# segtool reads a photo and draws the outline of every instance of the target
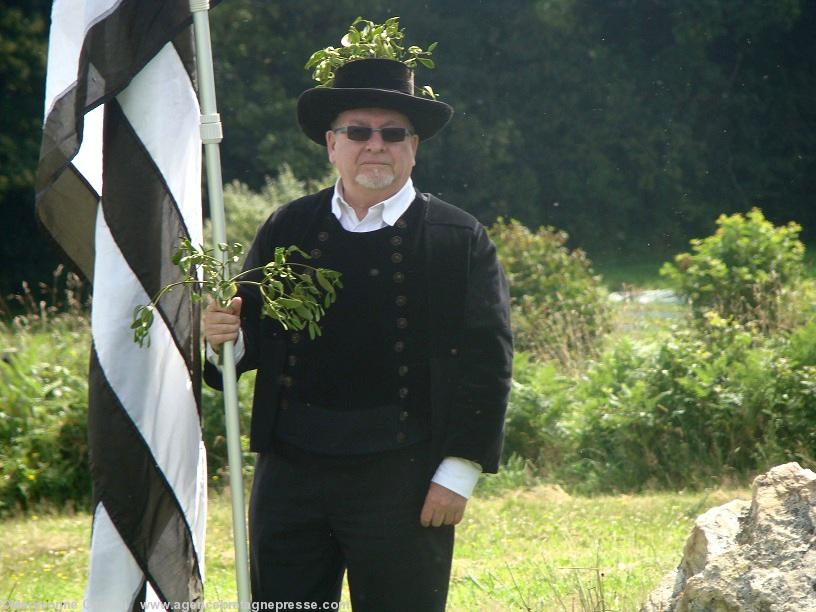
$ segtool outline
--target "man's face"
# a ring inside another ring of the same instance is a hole
[[[328,131],[326,135],[327,147],[329,159],[339,172],[345,192],[350,195],[357,193],[368,195],[384,195],[384,199],[395,193],[403,186],[409,177],[415,164],[415,156],[418,144],[418,136],[410,135],[400,142],[385,142],[380,132],[373,132],[369,141],[362,142],[349,139],[347,134]],[[410,122],[403,114],[391,110],[375,108],[348,110],[340,114],[333,124],[333,129],[352,125],[375,128],[392,127],[411,128]]]

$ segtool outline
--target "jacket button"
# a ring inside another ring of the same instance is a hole
[[[374,277],[378,276],[380,272],[378,268],[371,268],[369,271],[369,275],[372,277]]]
[[[398,252],[394,252],[391,256],[391,261],[396,264],[400,264],[403,260],[403,256],[402,254]]]
[[[398,295],[395,300],[395,302],[398,307],[402,307],[406,305],[407,303],[407,297],[403,295]]]
[[[408,322],[406,318],[402,317],[401,317],[397,319],[396,324],[399,329],[404,329],[408,326]]]
[[[394,351],[398,353],[403,352],[403,351],[405,347],[405,343],[402,341],[396,341],[394,345]]]
[[[404,432],[399,432],[396,437],[397,443],[401,443],[405,442],[406,438],[406,436]]]
[[[410,414],[406,411],[402,411],[399,416],[399,420],[403,422],[406,421],[409,415]]]
[[[400,376],[404,376],[408,373],[409,369],[407,365],[402,365],[398,367],[398,375]]]
[[[318,233],[318,240],[321,242],[325,242],[328,240],[329,236],[328,232],[324,231],[322,231]]]
[[[408,395],[409,391],[407,387],[402,387],[398,390],[398,394],[400,398],[405,399]]]
[[[314,248],[310,253],[311,257],[315,259],[319,259],[322,255],[322,251],[320,249]]]
[[[396,221],[395,226],[399,228],[403,229],[407,227],[407,222],[403,219],[401,218]]]
[[[288,358],[288,364],[291,366],[295,366],[297,362],[297,357],[294,355],[290,355]]]
[[[450,354],[453,356],[457,356],[458,354],[458,349],[454,347],[450,349]]]
[[[397,272],[393,274],[393,279],[395,283],[402,283],[404,280],[404,274],[401,272]]]
[[[391,237],[390,242],[393,246],[400,246],[403,242],[401,237],[399,236],[395,236]]]
[[[299,343],[301,338],[299,333],[297,332],[293,332],[290,339],[293,344],[297,344]]]

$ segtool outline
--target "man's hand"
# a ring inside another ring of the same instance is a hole
[[[420,516],[420,522],[425,527],[431,526],[436,527],[443,525],[457,525],[462,519],[468,499],[434,482],[431,482]]]
[[[207,341],[216,353],[220,354],[222,345],[227,341],[236,341],[240,328],[240,314],[242,301],[240,297],[235,297],[226,308],[219,306],[217,301],[210,302],[204,311],[203,318],[203,332]]]

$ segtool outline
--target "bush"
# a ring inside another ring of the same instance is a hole
[[[566,247],[567,235],[550,228],[541,227],[534,233],[514,219],[508,222],[501,219],[488,230],[497,247],[499,258],[508,276],[510,291],[514,334],[516,347],[539,359],[554,360],[567,367],[573,367],[589,356],[596,354],[601,339],[609,329],[611,313],[607,292],[598,276],[594,275],[588,257],[580,250],[569,251]]]
[[[778,228],[765,219],[761,211],[755,208],[746,214],[723,215],[719,217],[715,234],[704,239],[691,240],[692,252],[676,255],[674,264],[666,263],[660,272],[676,289],[691,301],[693,311],[699,321],[709,311],[713,311],[725,319],[755,326],[766,332],[792,328],[801,323],[804,315],[811,315],[814,294],[812,281],[805,279],[804,246],[797,238],[802,228],[794,222]]]
[[[791,337],[763,338],[734,323],[710,316],[701,329],[676,329],[674,337],[665,343],[643,348],[624,342],[610,349],[574,387],[575,411],[564,428],[573,435],[572,451],[561,474],[580,489],[590,491],[637,490],[646,487],[677,488],[722,482],[730,477],[743,478],[775,463],[794,460],[810,465],[816,455],[816,437],[811,426],[816,415],[816,325],[800,329]]]
[[[275,210],[286,203],[323,188],[335,181],[333,171],[328,169],[325,177],[317,181],[302,181],[297,179],[289,166],[285,164],[279,168],[277,177],[273,179],[268,177],[260,192],[254,192],[246,185],[238,181],[234,181],[224,186],[224,204],[227,227],[226,228],[227,237],[230,243],[239,242],[246,247],[245,252],[253,240],[259,227],[268,217]],[[208,219],[204,227],[204,243],[210,246],[212,237],[212,222]]]
[[[505,463],[509,463],[513,457],[522,460],[529,460],[539,466],[549,466],[559,464],[563,457],[565,436],[561,424],[566,406],[564,390],[569,386],[569,380],[558,373],[553,362],[535,364],[527,353],[516,353],[514,360],[514,372],[511,393],[505,423],[505,435],[503,453]]]
[[[225,416],[223,394],[203,384],[201,414],[203,440],[206,448],[209,484],[216,489],[228,485],[229,466],[227,449]],[[253,389],[256,372],[244,373],[238,381],[238,399],[242,454],[242,465],[245,478],[250,476],[255,464],[255,454],[249,451],[249,438]]]

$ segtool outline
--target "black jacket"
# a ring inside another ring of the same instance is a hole
[[[481,224],[469,214],[432,196],[417,193],[426,203],[424,252],[428,274],[431,333],[430,361],[431,381],[432,445],[435,460],[455,456],[478,462],[485,472],[496,473],[500,459],[504,420],[512,373],[512,345],[507,284],[496,255],[496,250]],[[250,435],[250,449],[259,452],[270,450],[278,399],[279,379],[284,367],[286,348],[283,330],[276,321],[260,316],[261,304],[258,292],[241,285],[239,295],[243,298],[242,321],[246,352],[237,366],[239,377],[242,372],[257,369]],[[259,230],[245,264],[246,269],[261,266],[272,259],[275,247],[302,243],[319,224],[321,214],[331,202],[333,187],[294,201],[276,211]],[[206,362],[204,376],[208,384],[218,389],[222,386],[220,372],[211,364]]]

